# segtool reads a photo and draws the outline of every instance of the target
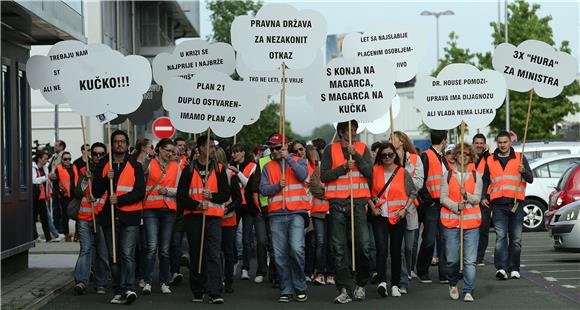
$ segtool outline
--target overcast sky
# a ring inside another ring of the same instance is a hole
[[[334,1],[265,1],[266,3],[273,2],[286,2],[300,9],[311,9],[321,12],[326,19],[328,27],[328,34],[335,34],[364,31],[370,22],[381,20],[391,20],[412,24],[426,32],[427,37],[425,57],[419,66],[419,75],[428,75],[436,65],[436,35],[435,18],[431,16],[420,16],[421,11],[441,11],[452,10],[456,15],[440,17],[440,53],[442,54],[450,32],[455,31],[459,37],[459,47],[468,48],[473,52],[484,52],[493,50],[491,35],[492,30],[488,23],[498,20],[498,1],[486,0],[475,1],[467,0],[443,1],[426,0],[420,1],[344,1],[336,0]],[[554,39],[558,46],[562,40],[570,41],[574,57],[578,59],[580,16],[579,0],[544,0],[528,2],[542,4],[538,14],[542,17],[548,15],[552,16],[551,25],[553,29]],[[320,125],[316,120],[313,110],[308,106],[303,97],[289,97],[286,102],[287,106],[287,118],[292,124],[292,129],[302,135],[308,135],[316,127]],[[206,8],[206,0],[200,3],[200,23],[201,37],[204,38],[212,32],[209,16],[209,12]],[[504,1],[500,3],[500,16],[503,22],[504,14]]]

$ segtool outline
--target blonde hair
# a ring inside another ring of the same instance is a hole
[[[417,154],[417,152],[410,138],[403,132],[399,131],[395,131],[394,134],[401,142],[403,145],[403,150],[412,154]]]
[[[465,151],[469,151],[469,163],[474,163],[476,159],[476,156],[474,151],[471,145],[467,143],[463,143],[463,150]],[[456,158],[460,155],[461,151],[461,145],[460,143],[455,146],[451,152],[451,157],[455,159]]]
[[[215,153],[215,157],[217,161],[223,165],[228,165],[227,158],[227,157],[223,148],[220,147],[216,149]]]

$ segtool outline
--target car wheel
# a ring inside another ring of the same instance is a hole
[[[524,219],[523,220],[523,231],[541,231],[544,227],[544,220],[545,222],[544,214],[547,209],[545,205],[541,202],[537,200],[533,199],[526,199],[523,204]]]

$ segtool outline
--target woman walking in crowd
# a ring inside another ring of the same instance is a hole
[[[414,200],[414,204],[415,208],[411,208],[407,210],[406,220],[407,222],[403,240],[403,253],[401,261],[402,264],[400,285],[399,289],[402,294],[406,294],[413,274],[413,269],[415,265],[417,253],[419,232],[418,215],[416,207],[419,205],[418,200]],[[416,189],[420,189],[423,185],[424,179],[424,174],[423,165],[409,137],[405,133],[395,130],[392,143],[395,147],[400,161],[396,163],[403,167],[411,176]]]
[[[449,283],[449,295],[454,300],[459,299],[459,292],[457,286],[459,280],[460,264],[460,230],[463,230],[463,279],[464,285],[463,290],[464,302],[474,302],[473,294],[476,274],[476,263],[479,235],[479,227],[481,223],[481,214],[479,206],[482,189],[482,175],[475,170],[475,154],[469,144],[463,144],[463,154],[461,145],[456,145],[450,155],[453,159],[451,170],[445,173],[442,181],[441,192],[441,202],[442,206],[440,220],[444,228],[445,251],[447,262],[447,275]]]
[[[34,157],[32,166],[33,168],[32,176],[33,190],[33,226],[34,238],[38,240],[38,235],[36,227],[36,221],[39,216],[40,218],[45,241],[49,243],[52,239],[52,237],[49,226],[49,222],[48,211],[46,203],[51,197],[51,191],[47,188],[49,183],[48,178],[49,173],[47,164],[49,157],[47,153],[43,151],[37,151]]]
[[[69,204],[72,199],[72,193],[78,182],[79,174],[77,167],[72,164],[72,157],[69,151],[64,151],[62,155],[61,163],[56,168],[56,172],[53,176],[53,184],[58,184],[59,203],[62,210],[61,217],[62,223],[61,221],[62,232],[65,236],[66,242],[71,242],[73,235],[70,231],[69,226],[69,222],[70,220],[66,211]]]
[[[169,255],[170,244],[176,217],[176,197],[179,165],[175,159],[175,146],[172,140],[164,137],[156,146],[155,150],[158,156],[150,160],[149,164],[145,171],[146,191],[143,207],[143,218],[146,242],[145,253],[146,262],[143,276],[145,284],[141,292],[145,295],[151,294],[152,286],[152,277],[156,255],[159,255],[159,280],[162,294],[171,294],[169,283],[171,279]]]
[[[377,287],[378,294],[384,298],[388,295],[386,266],[388,251],[391,255],[391,295],[395,297],[401,296],[399,288],[401,269],[401,252],[402,242],[406,227],[406,215],[409,210],[415,208],[413,202],[417,194],[411,175],[397,163],[401,162],[396,152],[396,148],[390,143],[385,143],[378,148],[373,171],[372,193],[376,200],[370,209],[376,216],[380,216],[375,222],[373,226],[377,251],[377,270],[380,283]]]

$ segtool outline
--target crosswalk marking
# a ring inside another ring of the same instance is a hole
[[[552,277],[544,277],[544,279],[550,282],[557,282],[558,280]]]
[[[573,285],[562,285],[562,287],[566,288],[570,288],[574,289],[577,287]]]

